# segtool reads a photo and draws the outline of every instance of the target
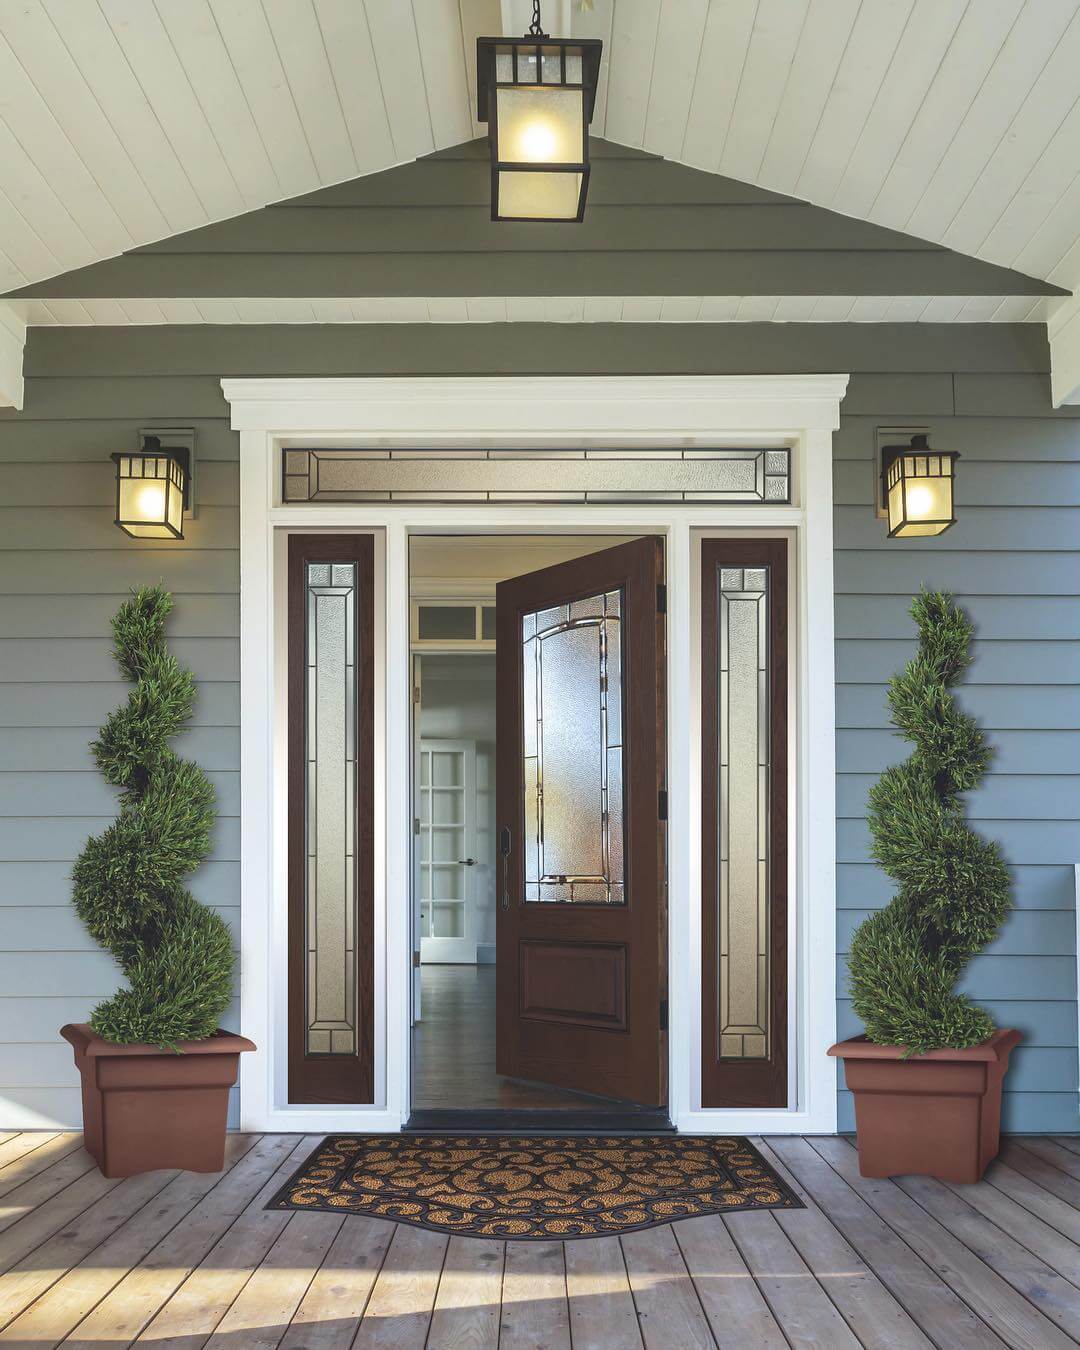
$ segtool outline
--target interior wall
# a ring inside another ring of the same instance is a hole
[[[222,375],[555,372],[567,373],[849,371],[852,375],[834,445],[836,543],[838,952],[861,917],[889,899],[891,883],[870,863],[865,793],[874,775],[907,751],[890,733],[884,699],[886,679],[912,654],[909,596],[923,584],[952,589],[979,626],[976,659],[959,697],[985,728],[996,753],[991,773],[970,806],[977,828],[999,841],[1013,869],[1016,907],[994,947],[971,963],[963,987],[1025,1036],[1006,1078],[1004,1126],[1009,1130],[1077,1132],[1077,1030],[1074,868],[1080,847],[1080,408],[1050,408],[1046,332],[1037,326],[890,324],[570,325],[546,324],[33,329],[27,350],[25,410],[0,409],[0,1128],[78,1124],[80,1098],[70,1050],[56,1032],[118,986],[119,971],[85,934],[70,906],[70,867],[88,835],[107,826],[116,798],[96,774],[87,747],[103,719],[128,693],[110,658],[109,619],[132,585],[164,579],[178,601],[170,628],[176,653],[199,679],[194,728],[176,746],[206,766],[217,787],[219,812],[213,857],[192,879],[192,890],[235,923],[238,913],[238,445],[219,386]],[[199,460],[198,516],[177,545],[133,541],[114,528],[111,450],[136,447],[138,428],[152,423],[195,427]],[[873,508],[876,427],[927,426],[933,445],[960,451],[957,526],[936,540],[888,541]],[[842,971],[837,1004],[842,1035],[857,1031]],[[850,1097],[841,1087],[840,1126],[853,1127]]]

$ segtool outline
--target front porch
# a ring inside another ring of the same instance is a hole
[[[232,1134],[223,1175],[157,1172],[112,1182],[101,1176],[74,1133],[26,1133],[0,1137],[0,1344],[30,1348],[72,1346],[271,1347],[526,1347],[758,1347],[1071,1346],[1080,1338],[1080,1140],[1025,1137],[1011,1138],[978,1186],[947,1186],[932,1180],[866,1181],[859,1177],[855,1149],[846,1138],[758,1138],[753,1141],[798,1191],[807,1209],[692,1219],[624,1236],[554,1243],[487,1241],[439,1234],[369,1218],[264,1210],[264,1204],[315,1144],[317,1136]]]

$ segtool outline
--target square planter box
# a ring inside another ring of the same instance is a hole
[[[221,1030],[205,1041],[180,1042],[180,1054],[145,1044],[115,1044],[98,1037],[87,1024],[68,1024],[60,1032],[71,1043],[82,1083],[84,1145],[106,1177],[123,1177],[160,1168],[212,1173],[223,1169],[229,1090],[237,1080],[239,1053],[257,1048],[249,1039]]]
[[[1022,1036],[1017,1030],[999,1029],[986,1043],[965,1050],[941,1049],[904,1059],[904,1048],[873,1044],[862,1035],[833,1045],[827,1053],[844,1060],[846,1084],[854,1094],[860,1174],[866,1177],[924,1175],[958,1183],[975,1183],[999,1150],[1002,1083],[1010,1053]]]

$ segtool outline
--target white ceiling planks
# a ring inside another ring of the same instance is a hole
[[[528,0],[0,0],[0,287],[10,289],[178,232],[454,145],[482,131],[475,121],[475,37],[485,32],[524,30]],[[569,12],[574,33],[606,43],[593,131],[599,135],[916,235],[1071,287],[1080,284],[1080,9],[1078,0],[546,0],[544,22],[555,33]]]

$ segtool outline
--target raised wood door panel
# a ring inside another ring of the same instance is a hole
[[[665,771],[665,644],[659,591],[663,578],[663,541],[650,536],[503,582],[497,588],[497,818],[500,854],[497,860],[497,1069],[498,1073],[650,1106],[666,1103],[667,1051],[661,1004],[666,1004],[666,829],[659,806]]]
[[[287,941],[288,1099],[291,1103],[371,1103],[374,1097],[373,768],[374,717],[373,650],[374,542],[371,535],[290,535],[288,549],[288,937]]]
[[[788,797],[788,543],[782,539],[705,539],[701,544],[702,910],[702,1106],[759,1107],[787,1105]]]

